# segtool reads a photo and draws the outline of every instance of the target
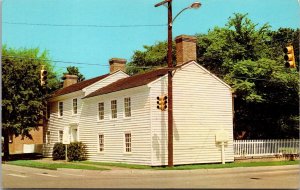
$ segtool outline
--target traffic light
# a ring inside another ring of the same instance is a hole
[[[168,98],[165,94],[163,97],[163,110],[166,110],[167,108]]]
[[[167,107],[167,104],[168,100],[167,102],[168,97],[165,95],[163,96],[158,96],[157,99],[157,109],[160,109],[161,111],[165,111]]]
[[[285,67],[290,68],[295,68],[296,66],[294,52],[293,46],[292,45],[288,45],[290,46],[285,47],[283,51],[284,51],[285,55],[284,56],[284,60],[286,61],[285,63]]]
[[[48,72],[43,68],[40,72],[40,73],[41,86],[43,86],[47,84],[47,74]]]

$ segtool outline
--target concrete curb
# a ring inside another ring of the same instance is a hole
[[[285,165],[283,166],[268,166],[246,167],[225,168],[211,169],[203,169],[181,170],[167,170],[135,169],[124,169],[102,170],[88,170],[76,169],[60,168],[57,170],[61,171],[79,173],[98,173],[114,175],[123,175],[125,174],[130,175],[149,174],[156,175],[160,174],[167,175],[177,174],[179,173],[184,175],[185,174],[197,174],[201,175],[210,174],[230,174],[230,173],[234,174],[243,173],[246,171],[247,173],[264,172],[275,171],[273,170],[279,171],[298,170],[300,173],[300,169],[299,165]]]

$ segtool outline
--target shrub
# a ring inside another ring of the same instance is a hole
[[[64,160],[65,158],[65,145],[61,143],[55,143],[54,145],[52,154],[53,160]]]
[[[68,160],[71,161],[79,161],[86,160],[86,145],[81,142],[72,142],[68,147],[67,152]]]

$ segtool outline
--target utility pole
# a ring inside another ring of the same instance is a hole
[[[157,7],[163,5],[167,3],[168,13],[168,49],[167,54],[168,74],[168,165],[169,167],[173,167],[173,89],[172,74],[173,70],[172,55],[172,27],[173,23],[177,17],[179,15],[184,11],[191,8],[196,9],[200,7],[202,3],[196,2],[192,3],[191,5],[181,10],[173,19],[172,14],[172,0],[165,0],[161,2],[154,5]]]
[[[157,7],[166,4],[164,3],[168,3],[168,48],[167,55],[168,73],[168,165],[169,167],[173,167],[173,97],[172,70],[173,66],[172,61],[172,0],[165,0],[155,5],[155,7]]]
[[[173,66],[172,61],[172,0],[170,0],[168,3],[168,51],[167,55],[168,69],[168,165],[169,167],[173,167],[173,91],[172,74],[172,70]]]

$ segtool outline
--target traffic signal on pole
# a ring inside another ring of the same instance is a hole
[[[40,74],[41,86],[43,86],[47,84],[47,76],[48,72],[44,69],[43,68],[40,72]]]
[[[284,56],[285,63],[285,67],[290,68],[295,68],[296,66],[295,59],[294,50],[292,45],[288,45],[290,46],[285,47],[283,51],[284,51],[285,55]]]
[[[157,109],[160,109],[161,111],[165,111],[167,108],[168,97],[165,95],[163,96],[158,96],[157,99]]]

